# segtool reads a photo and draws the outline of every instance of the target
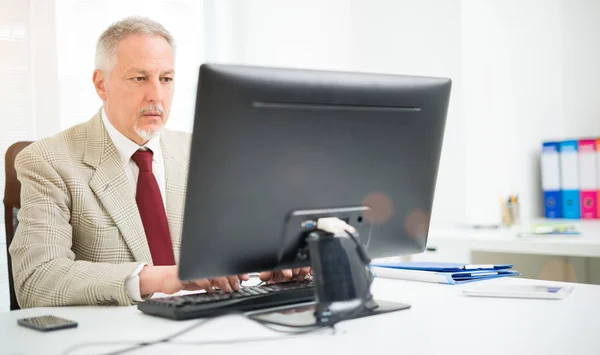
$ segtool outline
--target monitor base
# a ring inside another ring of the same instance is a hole
[[[327,326],[328,324],[321,321],[317,318],[315,313],[316,307],[314,302],[294,305],[291,305],[248,313],[247,316],[251,319],[264,324],[270,324],[276,326],[299,328],[310,327]],[[365,309],[337,322],[341,322],[347,320],[379,315],[404,310],[410,309],[412,305],[403,303],[395,302],[384,300],[371,300],[369,309]]]
[[[366,205],[342,208],[293,211],[286,220],[286,235],[301,235],[293,240],[302,240],[304,244],[296,245],[295,252],[297,261],[310,260],[315,294],[315,300],[309,315],[298,311],[307,308],[302,306],[287,308],[285,313],[277,311],[271,312],[267,317],[270,323],[277,322],[280,314],[302,314],[298,316],[305,325],[331,326],[342,321],[411,308],[405,304],[379,300],[375,301],[370,291],[374,276],[369,268],[371,259],[360,238],[359,229],[352,226],[353,221],[362,226],[362,232],[370,231],[368,223],[364,223],[363,214],[367,214],[370,210]],[[293,318],[287,317],[286,323]]]

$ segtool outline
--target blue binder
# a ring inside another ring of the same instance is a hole
[[[496,270],[509,269],[513,267],[513,264],[469,264],[455,263],[433,262],[406,262],[402,263],[377,264],[372,264],[372,266],[384,266],[398,269],[417,270],[426,271],[449,272],[475,271],[480,270]]]
[[[580,192],[579,188],[578,143],[576,140],[561,141],[559,145],[560,155],[561,183],[562,217],[568,219],[580,219]]]
[[[455,263],[425,262],[408,262],[404,263],[371,264],[370,269],[376,277],[391,278],[418,281],[432,282],[446,284],[460,284],[468,282],[478,281],[509,276],[517,276],[521,274],[515,270],[510,270],[513,264],[481,265],[475,265]]]
[[[541,173],[542,187],[544,195],[544,202],[545,218],[562,218],[562,201],[561,194],[560,171],[560,151],[558,142],[543,142],[543,145],[541,155]]]

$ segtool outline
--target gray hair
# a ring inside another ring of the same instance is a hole
[[[104,31],[98,40],[96,47],[95,65],[98,70],[110,71],[115,64],[117,47],[120,41],[130,35],[138,34],[155,35],[163,37],[168,43],[174,51],[175,47],[174,40],[171,34],[159,23],[144,17],[135,16],[131,16],[114,23]]]

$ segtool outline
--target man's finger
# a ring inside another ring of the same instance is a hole
[[[272,282],[276,283],[288,281],[292,278],[293,274],[291,269],[285,269],[275,273],[272,279]]]
[[[210,284],[204,288],[205,291],[210,294],[214,293],[215,291],[213,286],[212,283],[208,283]]]
[[[247,274],[239,274],[238,277],[239,280],[242,281],[248,281],[249,279],[249,275]]]
[[[212,286],[209,280],[205,279],[199,279],[191,282],[190,282],[186,288],[188,290],[201,290],[203,289],[207,291],[207,292],[211,292],[212,290]]]
[[[296,278],[299,274],[301,269],[299,268],[293,268],[292,271],[292,278]]]
[[[286,280],[285,279],[285,278],[281,272],[279,271],[274,273],[273,276],[269,282],[274,283],[278,283]]]
[[[229,284],[229,280],[225,277],[221,277],[212,280],[213,284],[215,285],[225,292],[229,293],[230,292],[232,291],[230,286]]]
[[[225,292],[232,292],[232,287],[231,287],[229,279],[226,277],[222,277],[218,279],[219,281],[218,280],[221,289]]]
[[[290,269],[282,269],[280,272],[282,276],[286,279],[291,279],[293,276],[293,271]]]
[[[260,280],[264,282],[270,281],[273,277],[273,272],[269,271],[264,271],[266,272],[260,272],[259,277]]]
[[[230,286],[233,291],[239,291],[240,289],[240,285],[238,276],[228,276],[227,278],[229,286]]]

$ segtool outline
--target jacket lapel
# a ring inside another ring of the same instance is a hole
[[[89,183],[91,189],[101,202],[107,212],[115,222],[136,261],[146,262],[152,265],[152,259],[140,216],[132,189],[120,160],[119,155],[104,126],[100,112],[87,124],[87,141],[84,156],[84,162],[95,169],[94,173]]]
[[[165,181],[166,185],[165,189],[166,197],[166,212],[173,246],[174,256],[177,263],[179,262],[185,200],[189,159],[189,146],[185,140],[182,141],[175,136],[171,137],[171,133],[165,130],[161,135],[161,140],[163,156],[165,165]]]

